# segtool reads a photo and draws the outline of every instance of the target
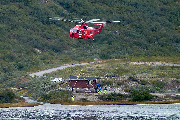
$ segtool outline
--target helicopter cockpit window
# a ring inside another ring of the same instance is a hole
[[[77,33],[77,30],[73,30],[74,33]]]
[[[73,33],[73,30],[71,28],[70,31],[71,32]]]
[[[77,30],[79,33],[79,30],[73,29],[71,29],[70,32],[75,33],[77,33]]]

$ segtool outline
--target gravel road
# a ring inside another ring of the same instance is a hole
[[[50,73],[54,71],[63,69],[69,67],[73,67],[79,65],[85,65],[90,63],[81,63],[77,64],[69,64],[54,68],[53,68],[46,70],[41,71],[34,73],[28,74],[33,77],[36,76],[42,76],[47,73]],[[130,62],[130,64],[137,65],[145,64],[148,65],[152,65],[167,66],[180,66],[180,64],[171,63],[159,62]],[[92,61],[91,63],[93,63]]]
[[[47,73],[50,73],[54,71],[64,69],[69,67],[73,67],[79,65],[85,65],[90,63],[80,63],[78,64],[69,64],[58,67],[49,69],[47,70],[45,70],[34,73],[28,74],[32,77],[37,76],[42,76]]]

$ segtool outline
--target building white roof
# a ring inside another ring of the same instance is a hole
[[[57,82],[63,81],[62,77],[57,77],[59,78],[55,78],[50,81]]]

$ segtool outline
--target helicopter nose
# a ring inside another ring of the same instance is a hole
[[[71,38],[73,35],[73,33],[71,31],[69,35],[70,35]]]

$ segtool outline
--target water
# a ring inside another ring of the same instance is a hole
[[[163,104],[143,105],[89,105],[85,106],[79,105],[70,105],[50,104],[46,104],[42,105],[33,107],[24,107],[4,108],[0,108],[0,119],[4,120],[8,119],[33,120],[60,120],[58,119],[65,120],[85,120],[83,119],[89,120],[93,119],[94,120],[134,120],[140,119],[144,120],[153,120],[151,119],[158,120],[173,120],[180,119],[180,104]]]

